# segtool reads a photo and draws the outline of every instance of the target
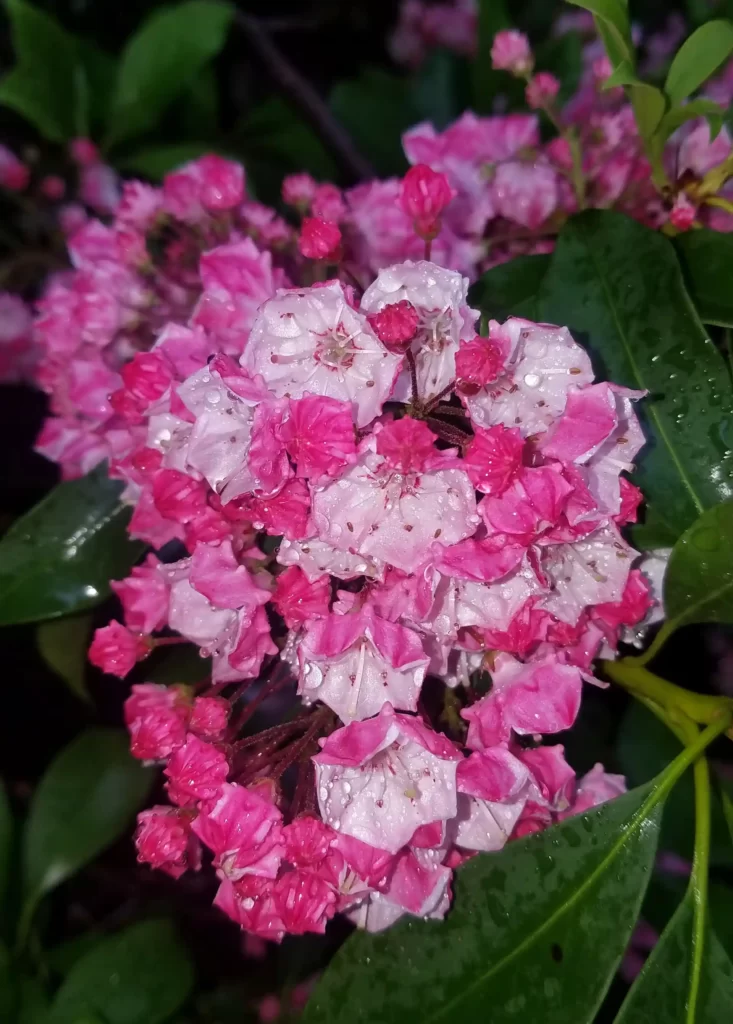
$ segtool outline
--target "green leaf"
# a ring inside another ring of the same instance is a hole
[[[491,58],[491,50],[496,32],[511,27],[511,21],[507,13],[505,0],[479,0],[478,11],[478,42],[476,56],[472,63],[473,91],[473,109],[480,114],[492,113],[494,97],[505,90],[510,81],[509,73],[493,70]]]
[[[692,1020],[705,1024],[733,1019],[733,965],[714,933],[708,928],[702,952],[693,945],[693,894],[689,892],[667,926],[627,996],[616,1019],[615,1024],[686,1024]],[[691,964],[696,956],[702,956],[702,973],[694,1017],[689,1016]]]
[[[204,141],[145,147],[131,153],[117,161],[117,166],[124,170],[143,175],[154,180],[161,180],[166,174],[207,153],[216,152],[218,148]]]
[[[0,541],[0,625],[37,621],[64,615],[94,606],[109,594],[109,580],[125,576],[144,548],[142,544],[129,541],[126,531],[130,511],[118,501],[123,485],[108,478],[105,465],[83,478],[58,484],[48,496],[12,525]]]
[[[649,140],[657,129],[664,115],[666,107],[665,95],[657,88],[651,85],[639,82],[630,85],[629,91],[635,117],[640,134],[644,140]]]
[[[690,102],[684,106],[676,107],[666,113],[657,130],[658,144],[662,145],[676,129],[687,121],[703,116],[707,118],[711,128],[711,139],[715,138],[721,129],[725,112],[719,105],[708,99],[702,98]]]
[[[643,84],[636,75],[632,65],[625,60],[620,62],[608,78],[604,80],[602,87],[604,91],[621,86],[628,86],[636,84]]]
[[[565,325],[591,350],[598,374],[619,384],[649,391],[649,396],[640,404],[649,439],[639,458],[636,478],[648,502],[657,537],[661,532],[672,542],[706,509],[726,498],[733,485],[733,461],[727,455],[733,420],[727,371],[721,357],[700,323],[686,289],[673,246],[667,239],[619,213],[592,210],[571,219],[560,236],[538,296],[537,320]]]
[[[733,262],[733,235],[706,229],[700,229],[678,235],[674,241],[686,278],[691,296],[703,321],[707,323],[723,326],[733,326],[733,289],[731,285]]]
[[[84,75],[84,86],[86,102],[86,119],[88,123],[87,134],[98,137],[106,123],[114,89],[117,69],[117,59],[87,40],[78,38],[77,43],[78,62]],[[83,116],[79,110],[82,97],[77,96],[77,121]]]
[[[38,978],[29,976],[21,976],[18,980],[18,993],[19,1005],[15,1024],[47,1024],[47,1016],[49,1005],[49,999],[41,982]]]
[[[102,938],[98,932],[87,930],[72,938],[66,940],[51,948],[44,951],[44,961],[54,973],[62,977],[67,975],[79,960],[99,945]]]
[[[110,146],[139,135],[152,128],[172,101],[194,80],[201,70],[220,50],[224,44],[233,12],[231,5],[213,0],[185,0],[181,3],[155,10],[127,44],[121,56],[112,106],[109,118],[106,145]]]
[[[645,787],[545,831],[507,845],[500,853],[477,856],[457,872],[453,907],[443,923],[407,920],[380,934],[355,933],[336,955],[310,999],[303,1018],[304,1024],[364,1024],[377,1021],[384,1024],[418,1020],[423,1024],[449,1022],[505,1024],[521,1020],[558,1024],[591,1022],[609,984],[634,925],[655,855],[660,812],[654,787]]]
[[[45,138],[55,142],[62,142],[72,137],[76,131],[75,115],[77,99],[77,41],[51,17],[24,0],[6,0],[6,8],[10,20],[16,65],[0,82],[0,104],[9,107],[29,120]]]
[[[624,0],[568,0],[573,4],[591,12],[594,16],[598,30],[609,58],[614,68],[625,61],[633,68],[634,64],[634,53],[631,36],[627,4]]]
[[[43,894],[54,888],[86,864],[120,835],[128,826],[150,787],[153,772],[133,759],[128,751],[128,737],[123,731],[97,728],[82,733],[56,757],[44,775],[33,798],[24,837],[23,850],[24,888],[28,907],[34,905]]]
[[[463,108],[460,99],[460,78],[463,65],[457,56],[449,51],[437,48],[429,54],[418,71],[411,80],[410,93],[410,102],[418,121],[427,120],[440,132],[459,116]]]
[[[498,265],[485,272],[472,287],[471,301],[479,306],[482,312],[494,319],[503,320],[510,316],[524,316],[532,320],[535,308],[534,303],[543,279],[549,268],[551,260],[550,255],[524,255]]]
[[[367,153],[379,175],[403,174],[408,165],[402,147],[402,134],[419,119],[410,94],[409,80],[375,67],[364,68],[357,79],[339,82],[333,89],[330,98],[330,106],[335,116],[345,127],[360,150]]]
[[[702,25],[686,39],[675,56],[669,69],[664,87],[671,104],[675,106],[694,92],[724,63],[733,51],[733,23],[724,19],[717,19]]]
[[[46,621],[39,624],[36,634],[38,649],[46,664],[63,679],[69,688],[76,696],[85,701],[90,699],[85,684],[85,672],[92,619],[88,612]]]
[[[122,932],[101,942],[74,966],[57,994],[47,1019],[48,1024],[77,1024],[84,1019],[98,1017],[107,1024],[160,1024],[181,1007],[191,992],[194,980],[193,968],[188,952],[179,939],[172,924],[165,920],[152,920],[133,925]]]
[[[733,501],[708,509],[680,538],[673,549],[665,574],[664,584],[665,630],[669,633],[683,625],[702,622],[733,623]]]

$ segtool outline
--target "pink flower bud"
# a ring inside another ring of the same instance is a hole
[[[204,696],[195,698],[192,708],[189,726],[190,730],[203,739],[210,741],[220,740],[223,736],[227,727],[230,708],[230,704],[225,698],[213,696],[208,698]]]
[[[133,634],[120,623],[112,619],[108,626],[97,629],[88,653],[89,661],[106,673],[123,678],[129,673],[136,663],[147,655],[150,650],[148,639],[143,636]]]
[[[99,161],[100,157],[98,149],[90,139],[81,137],[72,140],[69,146],[69,152],[72,159],[76,164],[82,167],[87,167]]]
[[[155,806],[140,813],[137,818],[138,824],[135,839],[139,863],[145,863],[168,874],[177,880],[187,869],[199,870],[201,866],[201,844],[192,832],[190,817],[178,810],[167,806]]]
[[[603,84],[610,76],[613,70],[610,60],[606,55],[603,55],[592,62],[592,72],[595,83],[599,86]]]
[[[440,230],[440,216],[455,194],[445,174],[433,171],[427,164],[417,164],[410,169],[403,179],[400,196],[400,205],[406,215],[412,218],[416,233],[426,241],[435,238]]]
[[[341,232],[336,225],[315,217],[307,217],[303,221],[298,243],[300,252],[306,257],[312,259],[337,259],[341,240]]]
[[[501,348],[491,339],[476,336],[472,341],[462,344],[456,355],[456,375],[461,391],[468,394],[476,393],[482,387],[496,380],[499,376],[503,368],[505,360]]]
[[[416,420],[408,415],[401,419],[387,424],[377,437],[377,452],[384,456],[389,465],[400,472],[421,471],[424,467],[426,460],[435,453],[434,443],[436,436],[424,422]]]
[[[67,238],[73,235],[84,226],[88,219],[87,214],[83,206],[78,203],[67,203],[59,210],[59,224],[63,233]]]
[[[12,191],[22,191],[27,187],[30,177],[30,170],[11,150],[0,144],[0,185]]]
[[[244,169],[241,164],[227,160],[215,154],[209,154],[198,160],[198,167],[201,178],[201,188],[200,197],[202,205],[209,211],[227,211],[237,206],[244,200],[245,186]]]
[[[343,197],[340,189],[334,185],[327,183],[317,187],[312,203],[312,215],[332,223],[338,223],[343,220],[347,212]]]
[[[285,203],[296,207],[302,210],[307,210],[315,195],[318,188],[316,181],[308,173],[299,173],[286,176],[283,181],[281,191],[282,198]]]
[[[697,210],[694,204],[690,201],[685,193],[681,192],[675,198],[674,203],[669,215],[669,221],[678,231],[683,232],[687,231],[692,227],[697,215]]]
[[[174,686],[168,687],[160,684],[146,683],[133,686],[131,693],[124,705],[124,720],[130,735],[132,756],[145,761],[165,761],[174,751],[183,746],[186,740],[190,706],[185,688]]]
[[[492,67],[496,70],[506,70],[519,77],[526,75],[533,67],[533,57],[528,38],[521,32],[514,30],[505,30],[497,33],[494,39],[491,52]]]
[[[64,197],[66,186],[64,180],[60,176],[54,175],[48,175],[43,178],[40,184],[40,190],[44,197],[52,201],[58,200]]]
[[[408,300],[403,300],[384,306],[379,312],[368,315],[367,319],[378,338],[389,347],[403,350],[414,337],[417,331],[419,320],[419,316],[414,306]]]
[[[529,108],[538,109],[548,106],[557,97],[560,87],[560,82],[555,76],[547,72],[538,72],[528,83],[525,90],[525,95]]]

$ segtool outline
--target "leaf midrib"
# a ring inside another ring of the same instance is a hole
[[[631,838],[636,836],[636,832],[655,807],[666,795],[665,788],[657,783],[632,818],[629,825],[596,868],[562,905],[554,911],[538,929],[526,938],[500,960],[491,965],[489,969],[461,991],[462,992],[429,1017],[423,1019],[423,1024],[432,1024],[464,1000],[468,994],[487,982],[513,960],[530,947],[572,908],[594,884]]]

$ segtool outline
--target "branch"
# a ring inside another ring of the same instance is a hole
[[[350,180],[357,181],[373,178],[376,174],[370,164],[357,149],[345,128],[335,119],[324,100],[305,77],[294,67],[277,46],[261,22],[256,18],[239,10],[235,14],[235,24],[240,28],[276,83],[288,98],[300,111]]]

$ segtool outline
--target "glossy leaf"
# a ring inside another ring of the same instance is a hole
[[[643,788],[543,832],[509,844],[500,853],[477,856],[457,872],[453,907],[443,923],[407,920],[380,934],[355,933],[338,952],[307,1005],[303,1024],[363,1024],[376,1021],[387,1024],[420,1019],[421,1024],[476,1023],[490,1019],[492,1024],[529,1020],[552,1024],[567,1024],[570,1006],[573,1024],[590,1023],[614,973],[635,922],[655,854],[660,812],[652,786]]]
[[[491,53],[494,37],[498,31],[511,27],[511,20],[508,15],[505,0],[479,0],[478,9],[478,35],[476,55],[472,63],[473,91],[473,100],[472,109],[481,114],[491,113],[493,101],[496,94],[504,90],[511,80],[507,73],[496,71],[492,68]]]
[[[9,107],[29,120],[45,138],[55,142],[62,142],[72,137],[76,127],[75,113],[77,101],[76,74],[78,58],[76,40],[50,16],[24,0],[6,0],[5,7],[9,16],[16,62],[15,67],[0,80],[0,104]]]
[[[725,498],[733,485],[733,460],[727,455],[733,435],[733,403],[724,362],[702,326],[687,293],[674,248],[667,239],[618,213],[591,211],[573,218],[562,232],[538,296],[537,320],[567,325],[581,343],[588,345],[599,376],[632,388],[648,390],[649,396],[640,404],[648,441],[638,458],[635,478],[647,499],[647,520],[653,528],[654,543],[672,544],[700,513]]]
[[[48,666],[62,678],[72,692],[82,700],[88,701],[89,697],[85,684],[85,672],[87,661],[87,653],[91,631],[91,616],[88,612],[47,621],[39,624],[36,635],[39,652]]]
[[[680,538],[672,551],[664,578],[664,603],[667,620],[665,626],[667,632],[693,622],[714,622],[733,623],[733,501],[708,509]]]
[[[402,148],[401,135],[419,119],[411,97],[409,83],[405,78],[374,67],[363,69],[358,78],[338,83],[331,92],[330,105],[334,114],[346,128],[359,149],[369,157],[379,175],[403,174],[409,166]]]
[[[625,60],[633,69],[634,55],[631,38],[628,9],[625,0],[568,0],[574,5],[589,11],[593,14],[608,56],[614,68]]]
[[[126,533],[130,510],[120,504],[121,483],[107,478],[106,467],[102,466],[81,479],[61,483],[42,501],[14,523],[0,541],[0,625],[37,621],[72,613],[94,606],[109,593],[109,580],[124,577],[144,549],[142,545],[129,540]]]
[[[471,288],[471,302],[478,305],[483,313],[490,318],[502,321],[510,316],[522,316],[534,320],[535,302],[542,281],[550,265],[551,259],[549,255],[523,255],[487,270]]]
[[[733,1020],[733,965],[714,933],[708,928],[702,951],[697,951],[693,943],[693,897],[690,891],[669,923],[633,985],[616,1019],[615,1024],[685,1024],[693,1020],[702,1024]],[[689,1015],[691,965],[695,956],[701,956],[702,971],[694,1016]]]
[[[731,285],[731,269],[733,265],[733,234],[701,229],[681,234],[674,239],[691,296],[703,321],[710,324],[733,327],[733,289]]]
[[[717,19],[705,23],[686,39],[673,59],[668,72],[664,87],[670,101],[674,105],[678,104],[698,89],[727,59],[733,51],[733,23],[725,19]]]
[[[160,1024],[181,1007],[192,990],[194,978],[191,960],[171,923],[165,920],[152,920],[133,925],[122,932],[101,942],[74,965],[57,994],[47,1019],[48,1024],[78,1024],[82,1020],[98,1018],[108,1024]]]
[[[224,44],[233,12],[231,5],[213,0],[186,0],[180,3],[154,11],[130,40],[121,55],[106,141],[108,146],[138,136],[153,127],[170,103],[194,80],[201,70],[220,50]]]
[[[120,835],[130,824],[151,785],[152,771],[133,759],[129,753],[127,735],[122,730],[90,729],[79,736],[57,756],[44,775],[33,798],[24,837],[23,850],[24,889],[28,906],[33,906],[41,895],[54,888],[87,863]]]

